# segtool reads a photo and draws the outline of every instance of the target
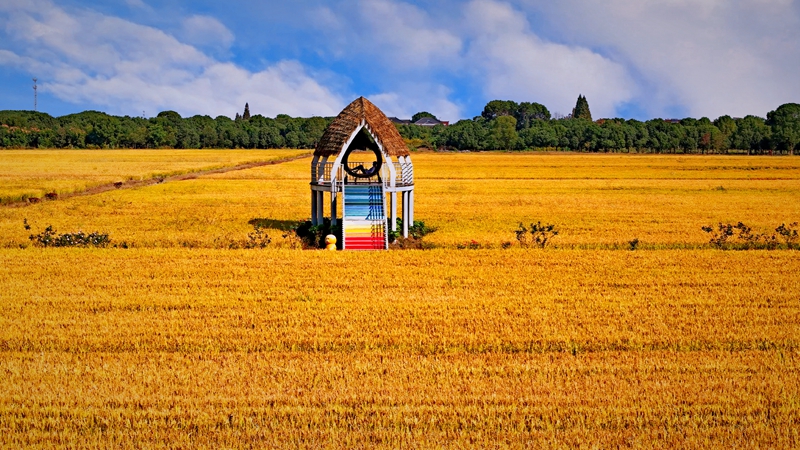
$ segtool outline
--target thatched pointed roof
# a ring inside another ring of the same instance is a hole
[[[329,156],[338,155],[353,133],[364,120],[373,138],[380,143],[387,154],[394,157],[410,155],[407,147],[394,124],[390,121],[380,109],[364,97],[359,97],[350,104],[337,116],[324,133],[315,150],[315,156]]]

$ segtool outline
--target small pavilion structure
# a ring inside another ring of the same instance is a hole
[[[348,105],[327,128],[317,146],[311,164],[311,218],[314,225],[322,224],[325,218],[325,205],[329,204],[330,221],[334,225],[338,224],[341,210],[342,249],[388,249],[388,230],[397,231],[398,203],[398,193],[401,197],[402,235],[407,238],[409,225],[414,221],[414,178],[413,167],[408,148],[394,125],[379,108],[364,97],[360,97]]]

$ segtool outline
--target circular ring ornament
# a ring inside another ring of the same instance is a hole
[[[361,164],[351,168],[349,165],[349,157],[354,148],[351,148],[346,151],[342,161],[342,165],[346,173],[356,178],[371,178],[378,175],[382,164],[382,158],[379,149],[371,149],[376,157],[376,161],[373,162],[371,168],[366,168]]]

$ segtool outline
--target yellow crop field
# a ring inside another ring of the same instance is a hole
[[[130,180],[143,180],[180,174],[197,170],[205,170],[252,162],[273,161],[308,154],[308,150],[148,150],[74,150],[70,151],[48,150],[1,150],[0,155],[0,204],[32,197],[41,198],[47,193],[67,194],[104,184]]]
[[[797,448],[800,444],[800,264],[797,250],[720,250],[711,247],[701,225],[743,221],[763,232],[800,219],[800,166],[794,158],[610,155],[464,154],[415,154],[417,217],[438,230],[424,238],[436,249],[377,252],[333,252],[291,249],[273,229],[273,243],[265,249],[228,249],[227,243],[247,236],[252,218],[300,221],[309,216],[308,159],[30,205],[0,206],[0,447],[229,448],[252,447],[347,448]],[[102,231],[132,248],[37,248],[26,237],[49,224],[61,231]],[[521,220],[554,223],[561,233],[547,249],[501,248]],[[458,243],[474,239],[489,249],[459,249]],[[637,237],[643,244],[632,252],[625,243]],[[23,218],[33,225],[33,231],[22,229]]]
[[[641,247],[672,248],[703,246],[708,242],[708,235],[700,229],[707,224],[744,222],[760,232],[772,232],[776,226],[800,220],[800,165],[793,157],[757,157],[622,155],[451,154],[422,153],[413,156],[417,175],[416,216],[439,230],[426,238],[433,244],[450,247],[472,240],[494,247],[515,239],[513,232],[520,222],[541,221],[554,224],[562,231],[553,244],[562,247],[626,247],[628,240],[639,239]],[[0,209],[0,246],[15,247],[26,243],[28,234],[22,227],[24,217],[40,228],[50,224],[58,230],[107,231],[113,238],[143,247],[225,247],[233,240],[244,238],[252,228],[247,222],[255,218],[295,221],[310,217],[308,183],[310,158],[287,163],[201,177],[176,183],[166,183],[139,189],[127,189],[22,208]],[[272,233],[277,245],[281,233]]]

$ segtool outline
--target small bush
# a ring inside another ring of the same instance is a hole
[[[720,249],[736,249],[740,250],[757,249],[776,249],[781,248],[780,240],[783,240],[784,247],[788,249],[793,249],[798,238],[798,231],[794,228],[799,224],[796,222],[792,223],[787,226],[782,224],[774,230],[778,234],[758,233],[754,233],[752,228],[739,221],[737,224],[729,224],[719,223],[716,227],[710,226],[704,226],[700,228],[711,235],[709,243]]]
[[[391,245],[390,243],[391,248],[396,249],[411,250],[409,249],[426,250],[436,248],[435,244],[427,242],[421,239],[416,239],[412,237],[406,238],[399,237]]]
[[[637,238],[632,239],[634,240],[628,241],[629,247],[630,250],[633,251],[637,249],[640,242],[641,241]]]
[[[517,240],[521,246],[526,248],[531,247],[545,248],[559,233],[554,224],[542,224],[540,220],[535,223],[531,223],[529,228],[520,223],[518,228],[514,232]]]
[[[408,230],[409,238],[416,240],[420,240],[425,236],[437,230],[437,228],[428,225],[423,221],[414,220]],[[388,236],[390,244],[401,238],[403,226],[403,222],[401,218],[396,218],[396,225],[397,231],[390,230]]]
[[[244,247],[248,249],[258,248],[262,249],[267,247],[272,241],[270,237],[266,232],[264,227],[260,224],[253,224],[253,231],[249,233],[245,242]]]
[[[471,240],[464,243],[461,243],[457,244],[457,248],[460,249],[466,249],[475,250],[483,248],[488,248],[488,246],[485,246],[479,243],[479,242],[475,240]]]
[[[782,224],[774,230],[778,233],[778,234],[784,241],[788,249],[796,248],[796,242],[798,239],[798,230],[795,228],[798,226],[798,222],[793,222],[787,226],[784,224]]]
[[[254,227],[253,240],[259,241],[258,232],[265,234],[263,230],[269,230],[280,231],[284,241],[281,245],[287,246],[292,249],[303,248],[305,245],[304,241],[298,235],[296,230],[304,223],[300,221],[263,218],[253,218],[247,222]]]
[[[40,234],[30,234],[29,239],[36,247],[107,247],[110,243],[110,239],[107,233],[94,232],[89,234],[83,232],[58,234],[56,230],[49,224]],[[31,231],[31,227],[26,219],[24,219],[24,228]]]
[[[302,242],[303,248],[312,249],[321,248],[325,248],[325,237],[330,234],[337,236],[337,247],[341,249],[342,236],[341,229],[341,225],[332,225],[330,219],[325,218],[322,224],[313,226],[311,220],[300,224],[287,233],[286,238],[292,239],[291,235],[292,233]]]
[[[709,243],[719,248],[724,248],[727,243],[729,238],[733,236],[733,225],[729,224],[725,224],[719,223],[716,230],[711,226],[704,226],[701,228],[704,232],[712,234]]]

